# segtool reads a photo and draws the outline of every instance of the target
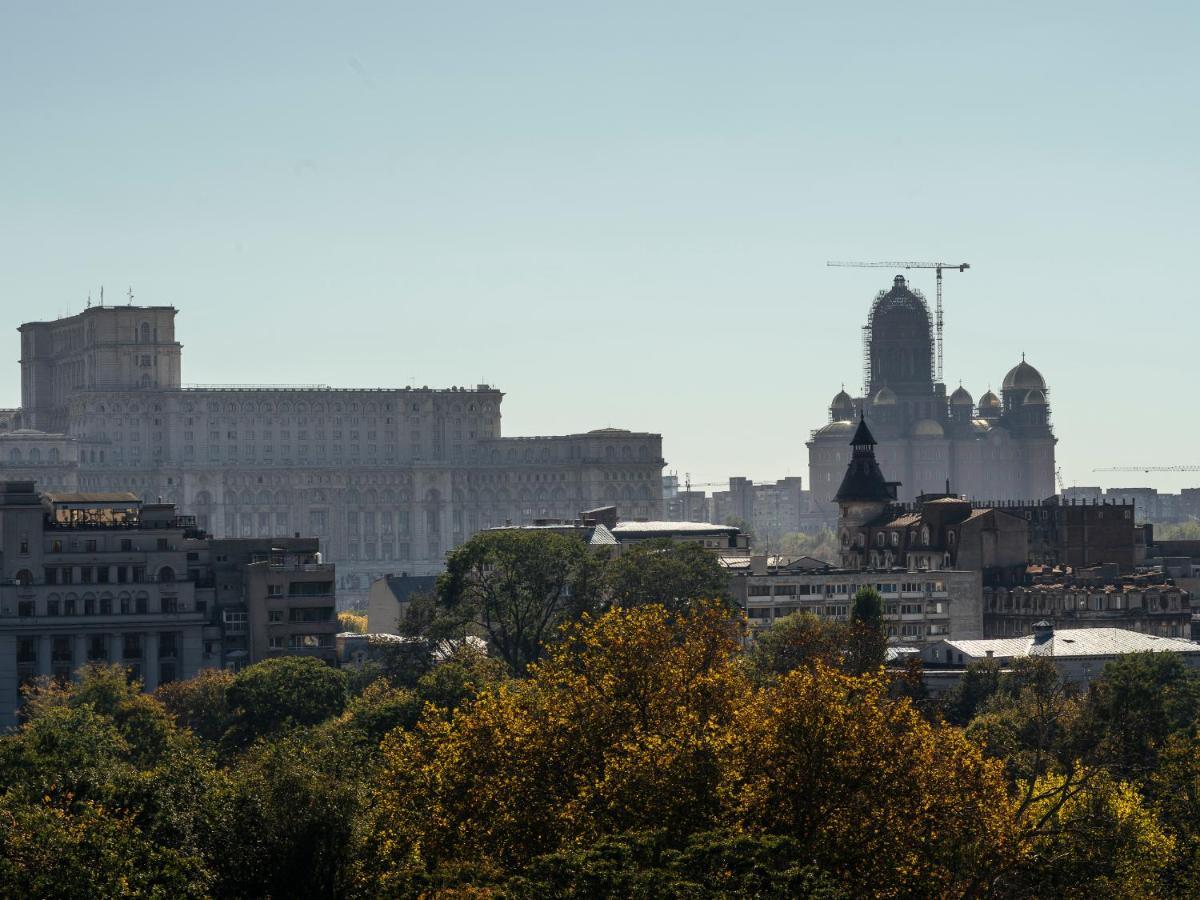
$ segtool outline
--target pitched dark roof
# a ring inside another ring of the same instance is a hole
[[[856,430],[850,442],[852,446],[876,445],[877,443],[867,425],[865,417],[861,417]]]
[[[887,502],[895,499],[895,493],[884,477],[875,456],[874,449],[876,442],[863,416],[859,421],[855,434],[850,443],[854,449],[843,480],[834,498],[836,502],[851,501],[868,501]]]

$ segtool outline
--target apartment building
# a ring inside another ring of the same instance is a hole
[[[179,515],[172,503],[144,503],[133,493],[38,492],[35,481],[0,482],[0,728],[15,725],[21,684],[41,675],[67,679],[88,662],[122,663],[148,692],[165,682],[193,677],[203,667],[239,668],[274,655],[300,653],[335,662],[334,635],[337,631],[334,566],[322,563],[316,538],[211,540],[191,516]]]
[[[817,565],[810,559],[792,561],[753,557],[745,567],[734,560],[731,570],[731,592],[746,612],[752,631],[770,625],[777,619],[795,612],[808,612],[825,619],[844,621],[849,619],[854,595],[863,587],[873,587],[882,596],[885,627],[891,644],[920,647],[935,640],[983,638],[982,580],[980,571],[908,571],[892,569],[841,569]]]

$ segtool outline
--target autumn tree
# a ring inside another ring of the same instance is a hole
[[[987,760],[953,728],[927,724],[905,700],[891,700],[882,671],[855,677],[814,660],[757,689],[737,661],[739,643],[734,623],[719,604],[673,615],[659,605],[616,610],[572,626],[544,661],[529,668],[528,678],[483,695],[452,717],[425,717],[413,732],[389,734],[376,791],[378,818],[371,831],[372,856],[362,878],[383,892],[408,893],[455,885],[502,885],[517,877],[558,886],[548,893],[579,896],[633,883],[617,872],[590,882],[591,866],[609,866],[612,853],[648,854],[657,887],[722,877],[716,861],[744,835],[746,852],[759,859],[775,857],[794,885],[842,883],[853,896],[885,889],[894,894],[966,890],[1011,850],[1013,821],[1000,765]],[[771,884],[769,877],[749,869],[736,884]],[[683,866],[665,861],[664,852],[695,855]]]

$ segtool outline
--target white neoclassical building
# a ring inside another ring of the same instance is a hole
[[[579,510],[616,504],[625,518],[661,518],[661,435],[610,428],[561,436],[507,437],[501,434],[501,391],[493,387],[335,389],[327,386],[184,386],[174,307],[92,307],[74,317],[21,325],[21,409],[0,410],[0,477],[35,478],[39,484],[80,491],[132,491],[145,499],[173,503],[218,538],[301,534],[316,536],[338,570],[342,596],[364,595],[372,579],[393,572],[424,574],[440,571],[445,553],[482,528],[545,517],[573,518]],[[32,466],[27,449],[38,443],[38,461]]]

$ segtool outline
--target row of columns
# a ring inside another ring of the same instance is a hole
[[[141,678],[145,690],[152,691],[159,685],[159,634],[155,632],[142,632],[143,642],[141,662],[142,666]],[[56,635],[43,634],[38,637],[37,674],[41,676],[53,675],[53,642]],[[98,635],[92,633],[78,633],[73,635],[72,672],[88,663],[88,646],[91,638]],[[106,633],[106,657],[109,662],[124,663],[123,648],[123,633]]]

